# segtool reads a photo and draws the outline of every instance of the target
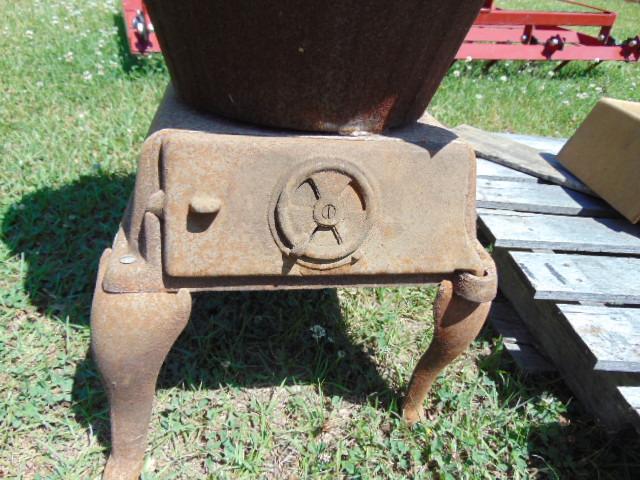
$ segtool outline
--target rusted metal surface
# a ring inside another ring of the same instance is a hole
[[[426,353],[422,356],[414,370],[402,407],[403,416],[409,424],[413,424],[423,418],[423,403],[437,376],[458,356],[465,351],[478,334],[485,322],[493,300],[497,293],[497,276],[494,263],[490,256],[482,249],[486,270],[483,276],[466,275],[464,279],[459,278],[453,281],[446,280],[441,283],[434,307],[434,318],[435,324],[434,337]]]
[[[260,2],[249,0],[174,1],[166,0],[145,0],[173,80],[181,96],[193,106],[233,118],[268,126],[315,131],[379,131],[413,121],[421,116],[448,69],[461,43],[483,4],[483,0],[462,0],[454,2],[443,0],[334,0],[322,2],[287,0]]]
[[[163,360],[187,322],[191,307],[190,292],[205,290],[310,288],[433,283],[444,281],[436,305],[436,333],[432,345],[416,367],[402,411],[410,424],[421,417],[422,403],[436,375],[473,341],[485,319],[497,285],[494,264],[476,240],[475,205],[475,158],[470,147],[436,122],[426,119],[384,135],[315,135],[265,129],[198,113],[181,103],[169,88],[142,149],[135,189],[112,248],[105,252],[101,261],[92,310],[92,349],[110,401],[113,449],[104,476],[106,480],[137,479],[142,465],[156,379]]]
[[[102,377],[110,404],[111,436],[112,449],[103,478],[107,480],[136,480],[142,468],[148,427],[158,374],[168,352],[178,336],[187,324],[191,309],[191,300],[189,292],[183,289],[176,294],[163,293],[109,294],[102,289],[102,282],[112,251],[106,250],[101,259],[91,313],[92,351]]]
[[[199,289],[315,287],[330,285],[366,285],[427,282],[459,271],[478,272],[483,268],[475,247],[475,174],[475,157],[469,148],[444,129],[421,121],[408,129],[381,135],[349,137],[336,135],[310,136],[291,133],[276,135],[271,130],[248,129],[214,117],[197,114],[174,100],[170,90],[166,99],[173,107],[162,111],[155,123],[164,126],[146,141],[140,161],[135,194],[114,246],[115,254],[105,280],[105,288],[112,292],[158,291],[185,288]],[[332,218],[323,218],[325,208],[331,210]],[[134,261],[122,262],[124,256],[132,256]]]

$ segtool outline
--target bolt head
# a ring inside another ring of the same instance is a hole
[[[120,257],[119,261],[123,264],[132,264],[136,262],[136,257],[132,255],[125,255],[121,257]]]

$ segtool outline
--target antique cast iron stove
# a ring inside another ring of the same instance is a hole
[[[104,476],[108,479],[136,479],[140,473],[157,376],[167,353],[189,319],[192,291],[265,290],[346,286],[412,285],[442,282],[435,306],[436,328],[433,343],[418,363],[403,403],[403,415],[411,424],[422,416],[422,403],[436,375],[473,341],[483,324],[497,289],[494,264],[476,240],[475,207],[475,158],[472,150],[430,117],[417,118],[433,94],[483,0],[455,2],[413,0],[358,2],[350,0],[314,8],[315,2],[274,1],[265,6],[221,1],[147,2],[177,87],[168,87],[140,156],[135,189],[113,245],[101,258],[92,311],[92,348],[110,400],[112,451]],[[358,25],[360,36],[376,44],[390,60],[403,53],[393,33],[406,35],[407,21],[427,45],[407,47],[424,65],[409,67],[409,58],[396,62],[405,73],[406,85],[380,61],[365,62],[370,54],[356,43],[343,47],[335,37],[345,26]],[[195,20],[204,34],[197,38],[202,57],[183,59],[186,19]],[[230,25],[242,24],[264,33],[262,47],[237,36],[235,43],[228,40],[235,30]],[[297,127],[299,131],[267,128],[198,111],[195,107],[242,120],[258,121],[272,127]],[[251,59],[263,58],[256,69],[270,69],[263,57],[273,53],[275,67],[268,72],[251,70]],[[216,41],[232,43],[228,70],[216,61],[227,54]],[[326,9],[336,8],[343,15],[338,28]],[[456,21],[444,27],[433,27],[449,15]],[[428,27],[417,26],[415,15],[420,12]],[[305,14],[318,21],[299,26]],[[367,69],[373,86],[366,92],[368,77],[361,75]],[[305,54],[312,58],[296,65],[297,58]],[[277,49],[287,44],[294,46],[284,54]],[[225,19],[211,25],[202,18]],[[325,51],[326,44],[337,49],[331,55]],[[325,92],[316,77],[329,83]],[[391,124],[399,127],[380,134]],[[356,84],[348,85],[349,74]]]

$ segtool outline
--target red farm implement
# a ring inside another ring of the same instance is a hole
[[[563,3],[575,6],[583,11],[527,11],[505,10],[496,7],[493,0],[486,0],[485,5],[466,38],[457,55],[457,59],[467,59],[495,61],[504,60],[546,61],[553,60],[566,62],[575,60],[592,61],[637,61],[640,57],[640,39],[637,35],[618,44],[610,33],[617,19],[616,13],[569,0],[558,0]],[[567,27],[589,27],[599,29],[596,37]]]
[[[610,35],[617,19],[617,13],[569,0],[557,0],[574,6],[581,11],[545,11],[507,10],[496,7],[494,0],[486,0],[484,6],[456,56],[460,60],[468,59],[489,61],[510,60],[541,61],[560,61],[564,63],[577,60],[598,62],[607,61],[638,61],[640,57],[640,36],[635,36],[619,43]],[[143,0],[123,0],[124,16],[131,53],[138,54],[161,52],[157,41]],[[599,29],[595,35],[577,31],[575,27],[586,27]]]

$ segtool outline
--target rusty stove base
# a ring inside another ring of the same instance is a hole
[[[191,291],[309,288],[441,283],[435,306],[435,332],[432,344],[416,366],[402,408],[405,419],[412,424],[422,417],[424,400],[436,376],[468,346],[482,328],[498,285],[493,261],[475,239],[475,158],[472,151],[450,132],[428,119],[385,135],[330,136],[261,129],[195,113],[180,102],[169,88],[142,150],[135,190],[113,245],[101,258],[91,317],[92,349],[110,401],[112,448],[104,479],[138,479],[143,463],[147,433],[158,372],[170,348],[187,323],[191,308]]]

